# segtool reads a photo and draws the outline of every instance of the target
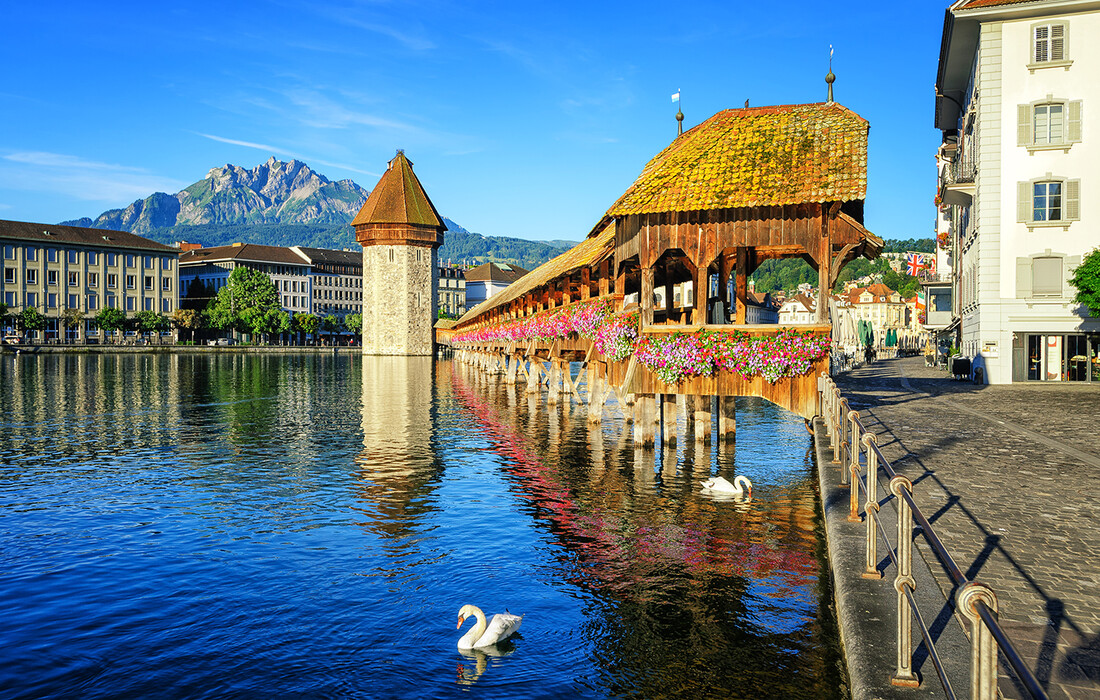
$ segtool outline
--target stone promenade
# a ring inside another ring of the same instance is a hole
[[[877,434],[882,451],[898,471],[914,481],[916,499],[961,569],[970,577],[989,584],[998,595],[1001,622],[1052,698],[1100,698],[1100,385],[1038,384],[983,386],[953,381],[943,370],[926,367],[922,357],[882,360],[835,377],[838,385],[867,428]],[[947,595],[953,592],[924,541],[917,537],[918,547]],[[1007,697],[1027,697],[1004,678],[1000,686]],[[966,689],[966,679],[958,679],[955,687]]]

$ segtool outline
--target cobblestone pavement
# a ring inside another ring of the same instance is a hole
[[[997,592],[1001,620],[1016,645],[1053,698],[1100,698],[1100,386],[1059,384],[983,386],[954,381],[943,370],[926,367],[922,357],[883,360],[836,377],[837,383],[867,428],[877,434],[882,451],[899,472],[913,479],[917,501],[961,569],[970,577],[985,582]],[[950,588],[945,575],[941,587]]]

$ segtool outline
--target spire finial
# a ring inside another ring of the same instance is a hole
[[[832,62],[834,50],[832,45],[830,45],[829,64],[829,71],[825,79],[825,80],[828,85],[827,100],[828,104],[834,102],[833,95],[833,83],[836,78],[832,70]]]

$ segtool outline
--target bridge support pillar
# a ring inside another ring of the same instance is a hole
[[[529,364],[526,392],[528,394],[538,394],[540,391],[539,384],[541,369],[541,363],[536,357],[531,357]]]
[[[551,359],[549,363],[549,367],[547,371],[548,385],[546,405],[555,405],[559,403],[562,380],[561,375],[561,368],[559,362],[555,359]]]
[[[651,395],[639,395],[635,402],[635,418],[634,423],[635,447],[652,447],[654,443],[654,434],[656,410],[655,396]]]
[[[713,396],[699,396],[695,397],[694,426],[694,438],[696,443],[705,443],[711,440],[712,421]]]
[[[721,441],[728,441],[733,442],[736,438],[736,410],[735,397],[729,396],[722,396],[718,398],[718,439]]]
[[[677,395],[673,394],[663,394],[661,399],[662,403],[659,419],[661,424],[660,428],[662,445],[670,448],[675,447],[677,439],[678,418],[677,399]]]

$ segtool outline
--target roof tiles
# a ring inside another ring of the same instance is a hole
[[[779,205],[813,202],[863,200],[866,194],[867,141],[869,125],[865,119],[835,102],[724,110],[680,136],[647,164],[638,179],[607,212],[607,217],[646,213]]]
[[[408,160],[403,151],[398,151],[397,155],[390,162],[387,170],[383,175],[352,222],[354,226],[373,224],[410,224],[435,227],[445,230],[445,225],[412,169],[412,163]]]

